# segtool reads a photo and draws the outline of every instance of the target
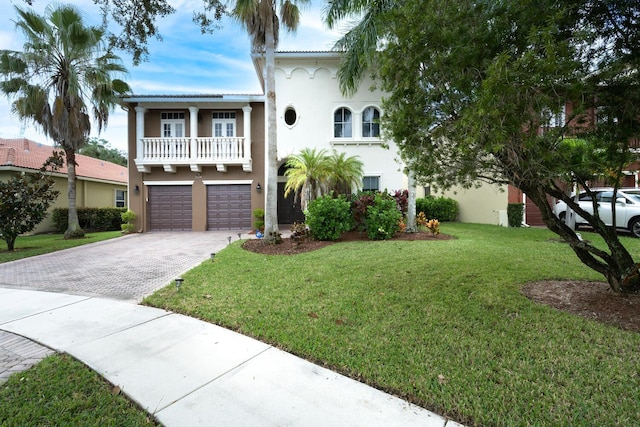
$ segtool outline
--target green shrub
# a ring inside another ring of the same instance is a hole
[[[306,222],[314,239],[321,240],[337,240],[343,232],[350,230],[352,227],[351,204],[342,196],[334,199],[331,195],[326,195],[310,202],[307,211],[305,212]]]
[[[101,231],[113,231],[121,229],[122,221],[122,214],[126,212],[127,208],[78,208],[78,217],[81,228],[86,230]],[[68,222],[68,208],[57,208],[53,210],[52,217],[53,224],[57,233],[63,233],[67,230]]]
[[[450,198],[440,197],[436,198],[432,196],[428,196],[424,198],[418,198],[416,201],[416,213],[423,212],[427,219],[437,219],[441,222],[448,221],[455,221],[459,211],[458,202]]]
[[[121,214],[121,219],[123,223],[121,224],[121,228],[124,233],[133,233],[135,230],[135,224],[134,224],[136,217],[136,213],[130,210],[128,210]]]
[[[265,213],[264,209],[260,208],[255,208],[252,213],[254,218],[255,218],[254,225],[254,229],[260,231],[264,231],[264,217]]]
[[[508,223],[509,227],[520,227],[523,221],[524,205],[523,203],[508,203],[507,209]]]
[[[400,228],[399,223],[402,218],[402,213],[399,209],[395,199],[391,196],[385,193],[378,193],[375,196],[373,205],[367,207],[366,220],[366,231],[370,240],[381,240],[391,238]]]

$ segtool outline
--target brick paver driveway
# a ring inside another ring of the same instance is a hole
[[[91,296],[96,296],[136,302],[172,281],[182,273],[209,259],[212,252],[217,252],[227,246],[231,237],[233,242],[238,240],[238,232],[231,231],[213,232],[157,232],[131,235],[21,260],[0,264],[0,287],[28,289]],[[247,238],[246,234],[241,237]]]

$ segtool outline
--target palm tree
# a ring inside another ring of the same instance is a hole
[[[275,50],[278,46],[280,25],[290,32],[296,31],[300,20],[300,11],[297,5],[307,4],[310,0],[281,0],[277,3],[273,0],[237,0],[231,14],[243,25],[250,37],[253,51],[264,54],[266,71],[265,82],[267,122],[267,149],[265,157],[266,189],[265,220],[265,239],[275,241],[279,231],[277,216],[277,173],[278,169],[277,158],[276,94],[275,89]],[[277,11],[277,6],[279,6],[279,17]]]
[[[337,194],[341,193],[351,193],[354,187],[358,187],[362,185],[363,169],[363,164],[356,155],[347,157],[345,152],[338,153],[335,149],[332,154],[328,159],[329,167],[331,171],[329,185]]]
[[[23,32],[26,40],[22,51],[0,50],[0,73],[4,78],[0,85],[0,90],[7,96],[14,99],[11,110],[22,120],[32,121],[65,152],[68,175],[68,190],[69,218],[65,238],[82,237],[84,233],[79,225],[76,206],[76,192],[75,153],[85,142],[90,133],[92,116],[101,131],[107,124],[110,111],[121,102],[119,96],[129,92],[129,87],[124,81],[112,78],[112,73],[126,73],[126,69],[120,64],[120,59],[109,50],[104,49],[103,37],[105,33],[103,28],[84,25],[80,10],[70,5],[48,5],[43,17],[32,11],[15,7],[19,18],[16,27]]]
[[[295,198],[300,197],[302,210],[306,210],[309,202],[319,196],[327,190],[327,185],[330,181],[332,177],[331,163],[327,154],[327,151],[323,149],[318,151],[316,149],[305,148],[298,154],[290,156],[286,164],[287,168],[285,175],[288,179],[285,188],[285,198],[294,190]]]
[[[330,29],[335,28],[339,22],[350,17],[360,17],[359,21],[348,30],[334,45],[334,50],[344,52],[338,71],[339,86],[343,94],[350,95],[355,93],[366,72],[375,62],[375,56],[377,52],[378,43],[384,34],[384,14],[392,9],[396,3],[392,0],[328,0],[325,12],[325,22]]]

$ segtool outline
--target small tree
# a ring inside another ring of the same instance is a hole
[[[54,152],[53,156],[49,158],[37,173],[24,173],[13,177],[7,182],[0,182],[0,222],[0,231],[2,239],[6,242],[9,251],[13,251],[17,237],[22,234],[32,231],[44,218],[49,207],[57,197],[59,192],[52,189],[54,182],[51,173],[57,171],[62,164],[63,160],[59,154]]]

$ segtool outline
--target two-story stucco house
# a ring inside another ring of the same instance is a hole
[[[252,210],[264,207],[265,166],[265,116],[264,95],[132,95],[124,99],[129,107],[129,207],[137,213],[137,228],[142,231],[159,230],[234,230],[247,233],[252,227]],[[332,150],[358,156],[364,165],[364,177],[361,189],[392,190],[407,188],[395,143],[382,140],[379,118],[383,113],[381,106],[382,93],[371,89],[372,81],[364,80],[354,97],[345,97],[340,93],[336,77],[340,56],[333,52],[277,52],[276,57],[276,89],[278,140],[278,218],[280,224],[290,224],[304,219],[292,195],[284,199],[285,164],[288,157],[306,147]],[[263,57],[253,56],[257,77],[263,85]]]

